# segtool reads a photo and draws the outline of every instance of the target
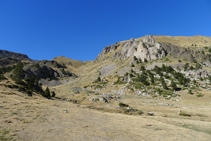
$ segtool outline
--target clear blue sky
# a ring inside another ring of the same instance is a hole
[[[40,60],[45,59],[50,60],[58,56],[63,56],[77,60],[87,61],[90,60],[94,60],[104,47],[119,41],[141,37],[145,35],[160,35],[183,36],[189,36],[198,35],[211,36],[211,0],[0,0],[0,49],[27,54],[31,59]]]

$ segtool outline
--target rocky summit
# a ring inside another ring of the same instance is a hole
[[[0,51],[0,140],[126,140],[210,140],[211,136],[211,114],[210,110],[211,106],[211,37],[199,36],[186,37],[180,36],[163,36],[147,35],[140,38],[117,42],[102,48],[102,52],[92,61],[79,61],[64,57],[56,57],[52,60],[44,60],[38,61],[30,59],[27,55],[1,50]]]

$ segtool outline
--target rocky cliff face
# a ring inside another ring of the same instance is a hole
[[[175,45],[166,43],[160,43],[155,40],[152,35],[145,35],[142,40],[140,39],[130,39],[129,41],[116,43],[115,45],[111,45],[104,48],[102,52],[99,54],[95,60],[96,61],[98,60],[110,52],[114,52],[112,58],[111,57],[112,60],[116,59],[123,60],[129,57],[134,57],[143,61],[147,60],[148,61],[160,59],[164,57],[168,54],[172,55],[172,56],[185,59],[191,61],[197,60],[199,61],[203,60],[205,62],[209,62],[205,64],[210,64],[207,66],[210,66],[211,55],[206,55],[199,52],[201,51],[195,51],[190,49],[179,47]],[[121,48],[121,50],[117,52],[118,51],[114,51],[118,48]]]
[[[102,52],[96,57],[95,61],[100,59],[101,58],[109,52],[112,52],[118,48],[119,44],[119,43],[114,44],[116,45],[110,45],[104,48]]]

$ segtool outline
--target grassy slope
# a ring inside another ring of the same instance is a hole
[[[59,57],[56,57],[52,60],[59,62],[59,63],[63,63],[70,66],[75,67],[73,68],[78,68],[87,64],[93,61],[81,61],[75,60],[62,56]]]
[[[136,116],[126,115],[119,113],[104,112],[103,110],[92,110],[85,105],[73,104],[67,101],[53,100],[48,100],[35,94],[33,97],[28,97],[14,89],[5,88],[2,84],[0,87],[0,109],[0,122],[1,126],[0,131],[0,140],[81,140],[126,140],[149,140],[209,140],[211,137],[211,122],[209,117],[211,116],[210,112],[210,102],[211,94],[207,92],[205,97],[201,98],[194,97],[186,94],[182,94],[183,99],[178,102],[165,101],[166,103],[172,103],[176,106],[171,107],[165,106],[155,106],[155,103],[164,101],[160,100],[151,99],[144,97],[128,96],[121,102],[125,102],[135,108],[141,109],[145,112],[151,111],[155,113],[156,116],[152,117],[146,115]],[[101,105],[101,109],[114,106],[115,103],[104,104],[102,103],[90,102],[86,99],[87,104],[95,106]],[[184,112],[191,114],[193,117],[187,117],[179,116],[177,112],[181,109]],[[1,84],[10,82],[4,81]]]
[[[211,37],[203,36],[192,36],[188,37],[184,36],[153,36],[154,39],[159,42],[165,43],[169,43],[182,47],[193,47],[190,45],[194,44],[198,45],[195,47],[203,47],[207,46],[207,47],[211,46]]]

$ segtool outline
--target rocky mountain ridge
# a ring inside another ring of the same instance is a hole
[[[141,59],[143,63],[145,59],[149,61],[153,60],[160,59],[166,56],[166,52],[163,50],[162,49],[161,44],[155,41],[153,37],[149,35],[143,37],[143,40],[137,39],[133,39],[133,38],[128,41],[120,43],[116,43],[115,45],[111,45],[103,49],[102,53],[99,54],[95,60],[95,61],[98,60],[103,57],[103,56],[109,52],[113,52],[115,50],[119,47],[123,48],[119,51],[114,53],[112,57],[112,59],[118,59],[123,60],[127,58],[132,56],[133,58],[134,56],[138,59]]]
[[[4,58],[8,58],[8,57],[13,59],[20,60],[30,61],[31,60],[27,55],[19,53],[17,53],[5,50],[0,50],[0,59]]]
[[[203,58],[203,62],[208,62],[205,64],[209,64],[210,67],[211,56],[210,55],[200,54],[200,50],[191,50],[193,49],[179,47],[175,45],[168,43],[160,43],[155,40],[152,35],[147,35],[142,38],[144,39],[133,39],[133,38],[128,41],[120,42],[115,43],[114,45],[110,45],[104,48],[102,52],[96,57],[95,61],[99,60],[101,58],[107,54],[112,52],[112,60],[116,59],[123,60],[127,59],[128,57],[132,57],[137,59],[141,61],[141,62],[155,60],[160,59],[168,55],[169,54],[175,57],[181,57],[190,61],[193,61],[197,59],[195,58],[202,60]],[[121,48],[120,51],[114,51],[118,49],[116,48]]]

